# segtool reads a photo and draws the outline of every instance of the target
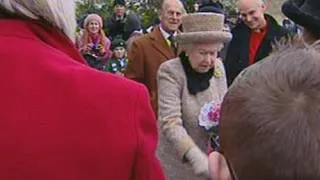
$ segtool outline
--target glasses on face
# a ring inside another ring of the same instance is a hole
[[[182,15],[182,13],[178,11],[168,10],[167,14],[168,14],[169,17],[173,17],[180,18]]]

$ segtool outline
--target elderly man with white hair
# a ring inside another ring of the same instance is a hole
[[[179,32],[179,27],[181,24],[181,19],[186,12],[182,3],[180,0],[163,0],[160,11],[160,24],[154,28],[152,32],[144,35],[134,41],[133,42],[128,52],[128,60],[129,58],[128,66],[124,75],[128,78],[143,84],[148,88],[152,106],[154,111],[155,115],[157,115],[158,107],[158,95],[157,90],[158,88],[156,78],[159,67],[162,63],[170,59],[177,57],[177,45],[175,41],[175,37]]]
[[[99,180],[163,180],[164,178],[159,162],[156,158],[155,152],[157,141],[157,134],[156,121],[148,97],[147,90],[143,86],[122,78],[94,70],[85,63],[72,42],[76,26],[73,0],[0,0],[0,81],[2,85],[0,91],[1,106],[0,111],[0,180],[14,180],[18,179],[31,180],[41,179],[52,180],[86,180],[90,179]]]

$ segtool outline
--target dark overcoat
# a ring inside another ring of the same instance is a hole
[[[249,66],[249,58],[250,36],[250,28],[241,21],[232,31],[233,38],[229,45],[225,61],[225,66],[228,84],[230,85],[238,74],[244,69]],[[276,21],[273,17],[269,15],[265,15],[267,22],[267,32],[258,49],[255,58],[255,62],[259,61],[265,57],[269,55],[272,50],[272,44],[277,40],[286,35],[285,31]]]

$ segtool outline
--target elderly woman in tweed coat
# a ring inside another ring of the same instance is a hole
[[[208,179],[208,158],[206,154],[208,139],[204,129],[198,125],[198,117],[202,106],[210,101],[215,100],[221,101],[227,90],[226,78],[223,63],[217,56],[218,52],[222,49],[224,43],[230,40],[232,36],[229,32],[224,30],[224,16],[220,14],[210,13],[195,13],[183,16],[182,24],[184,31],[176,37],[181,53],[179,57],[163,63],[158,72],[159,114],[158,120],[159,120],[161,132],[160,145],[158,149],[158,154],[163,165],[167,179],[172,180],[180,179],[185,180]]]

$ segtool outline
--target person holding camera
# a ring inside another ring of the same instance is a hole
[[[97,69],[101,69],[103,65],[111,57],[112,53],[109,49],[111,42],[106,36],[102,28],[103,28],[103,22],[101,17],[97,14],[90,14],[85,18],[84,23],[84,30],[77,44],[79,50],[84,57],[87,61],[90,66]]]

